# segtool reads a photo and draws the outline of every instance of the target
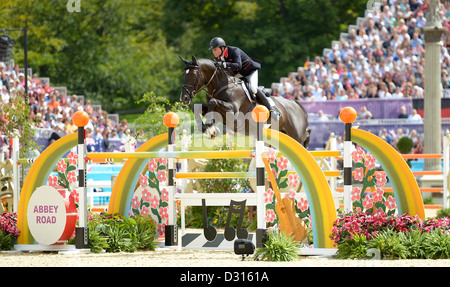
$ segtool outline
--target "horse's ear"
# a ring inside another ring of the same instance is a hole
[[[182,57],[180,55],[179,57],[183,62],[185,65],[188,65],[190,62]]]
[[[198,65],[197,60],[197,59],[192,53],[192,62],[194,65]]]

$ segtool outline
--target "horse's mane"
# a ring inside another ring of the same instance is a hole
[[[197,59],[197,64],[198,62],[199,66],[206,66],[212,70],[213,72],[216,68],[214,61],[210,59],[204,58],[199,58],[201,59]],[[233,78],[233,75],[229,72],[223,68],[219,68],[218,71],[219,72],[223,74],[228,78]]]

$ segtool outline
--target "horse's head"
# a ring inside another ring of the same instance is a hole
[[[203,84],[201,81],[202,75],[201,69],[195,56],[192,54],[192,61],[188,61],[180,56],[180,58],[186,66],[185,65],[183,77],[184,77],[184,82],[182,90],[180,97],[180,100],[183,104],[188,105],[191,103],[193,98],[196,94]]]

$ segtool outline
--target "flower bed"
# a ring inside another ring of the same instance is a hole
[[[10,250],[13,246],[13,245],[17,238],[20,234],[20,230],[17,229],[17,213],[6,212],[0,215],[0,250]]]

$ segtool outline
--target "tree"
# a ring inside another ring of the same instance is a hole
[[[0,4],[0,27],[28,27],[29,66],[41,76],[51,77],[51,85],[67,86],[70,93],[84,95],[110,112],[140,107],[137,101],[144,93],[151,91],[173,102],[177,101],[182,84],[182,65],[177,55],[188,57],[192,54],[205,58],[214,57],[207,48],[211,38],[221,36],[231,45],[240,47],[251,56],[262,61],[263,68],[260,73],[260,83],[268,87],[282,77],[296,71],[298,66],[302,66],[306,58],[322,54],[323,48],[330,47],[332,40],[338,39],[341,32],[346,31],[348,23],[355,24],[357,16],[362,15],[368,1],[364,0],[262,0],[258,1],[242,0],[195,0],[191,1],[173,0],[116,0],[112,1],[102,0],[81,1],[80,12],[68,12],[67,1],[55,0],[40,1],[18,0],[2,0]],[[23,67],[23,46],[15,44],[11,56]],[[17,34],[17,43],[22,43],[23,37]]]

